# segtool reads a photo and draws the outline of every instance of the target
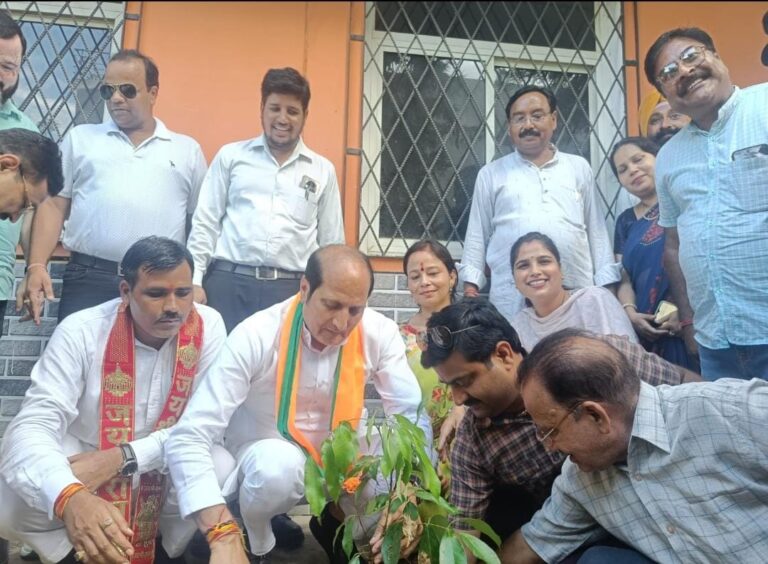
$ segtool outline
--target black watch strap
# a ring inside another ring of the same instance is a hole
[[[119,470],[119,474],[123,476],[131,476],[137,472],[138,466],[137,458],[133,449],[129,443],[125,443],[118,446],[121,450],[123,458],[123,463]]]

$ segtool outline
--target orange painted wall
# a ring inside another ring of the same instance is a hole
[[[624,10],[627,29],[625,51],[628,59],[635,59],[635,44],[634,13],[637,12],[637,42],[639,47],[637,72],[634,77],[628,76],[628,89],[629,133],[635,134],[639,133],[636,110],[639,103],[635,94],[638,82],[640,86],[640,97],[644,96],[653,89],[646,79],[642,67],[647,50],[662,32],[678,27],[698,27],[710,34],[721,57],[729,69],[733,82],[742,87],[768,81],[768,68],[762,65],[760,59],[763,48],[768,44],[768,36],[763,32],[762,17],[768,10],[768,2],[640,2],[624,2]]]

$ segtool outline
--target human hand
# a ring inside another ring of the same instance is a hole
[[[100,450],[76,454],[68,458],[73,473],[79,481],[83,483],[89,491],[94,492],[105,483],[117,475],[123,461],[123,456],[121,450],[116,447],[105,450]]]
[[[681,329],[678,312],[673,312],[659,327],[659,329],[666,330],[673,336],[679,334]]]
[[[476,285],[469,283],[464,283],[464,297],[479,297],[479,289]]]
[[[654,318],[654,314],[645,314],[632,311],[628,313],[631,322],[635,330],[639,336],[649,341],[654,341],[663,336],[667,335],[668,331],[655,328],[651,323]]]
[[[388,506],[383,511],[376,528],[375,532],[370,541],[371,550],[374,564],[383,564],[382,547],[387,528],[398,522],[403,522],[403,535],[400,544],[400,558],[406,558],[414,552],[418,545],[424,529],[422,521],[418,516],[415,520],[404,514],[405,507],[409,504],[416,504],[416,499],[415,494],[409,493],[407,501],[399,506],[398,509],[391,513],[388,512]]]
[[[242,538],[240,535],[233,534],[222,537],[210,545],[211,553],[209,564],[249,564],[249,559],[244,548]]]
[[[698,345],[695,339],[695,330],[693,324],[688,324],[681,328],[680,334],[685,342],[687,353],[691,356],[698,357]]]
[[[467,409],[463,406],[454,405],[450,412],[441,426],[438,441],[438,451],[441,458],[447,458],[448,451],[448,447],[452,441]]]
[[[207,296],[205,291],[202,286],[194,285],[193,288],[193,302],[205,305],[207,304]]]
[[[88,563],[129,564],[134,551],[130,541],[133,532],[121,514],[114,505],[85,490],[81,490],[72,496],[64,509],[63,518],[69,538],[76,552],[81,556],[81,560]]]
[[[16,311],[20,314],[19,322],[32,320],[31,307],[29,309],[24,301],[24,294],[26,290],[26,277],[19,282],[17,288],[15,298]]]
[[[34,264],[28,270],[23,283],[24,289],[20,301],[18,293],[16,306],[17,310],[21,310],[25,306],[36,325],[40,325],[40,319],[43,309],[46,300],[54,300],[54,294],[51,280],[49,274],[45,265],[39,264]]]

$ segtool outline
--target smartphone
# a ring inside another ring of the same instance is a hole
[[[669,319],[672,315],[678,311],[677,306],[670,302],[665,300],[659,302],[656,310],[654,320],[654,324],[660,325]]]

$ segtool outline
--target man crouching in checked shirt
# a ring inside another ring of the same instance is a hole
[[[181,416],[187,401],[223,344],[226,334],[221,316],[209,307],[192,304],[192,257],[182,245],[167,238],[147,237],[130,246],[123,259],[119,298],[68,316],[57,328],[31,375],[32,382],[18,415],[9,426],[3,442],[0,475],[0,536],[30,545],[45,563],[93,562],[151,564],[158,548],[158,564],[182,553],[195,531],[193,522],[181,520],[164,466],[164,444],[172,426]],[[222,456],[214,456],[224,477],[233,469],[231,458],[221,449]],[[159,531],[166,553],[155,543]]]

